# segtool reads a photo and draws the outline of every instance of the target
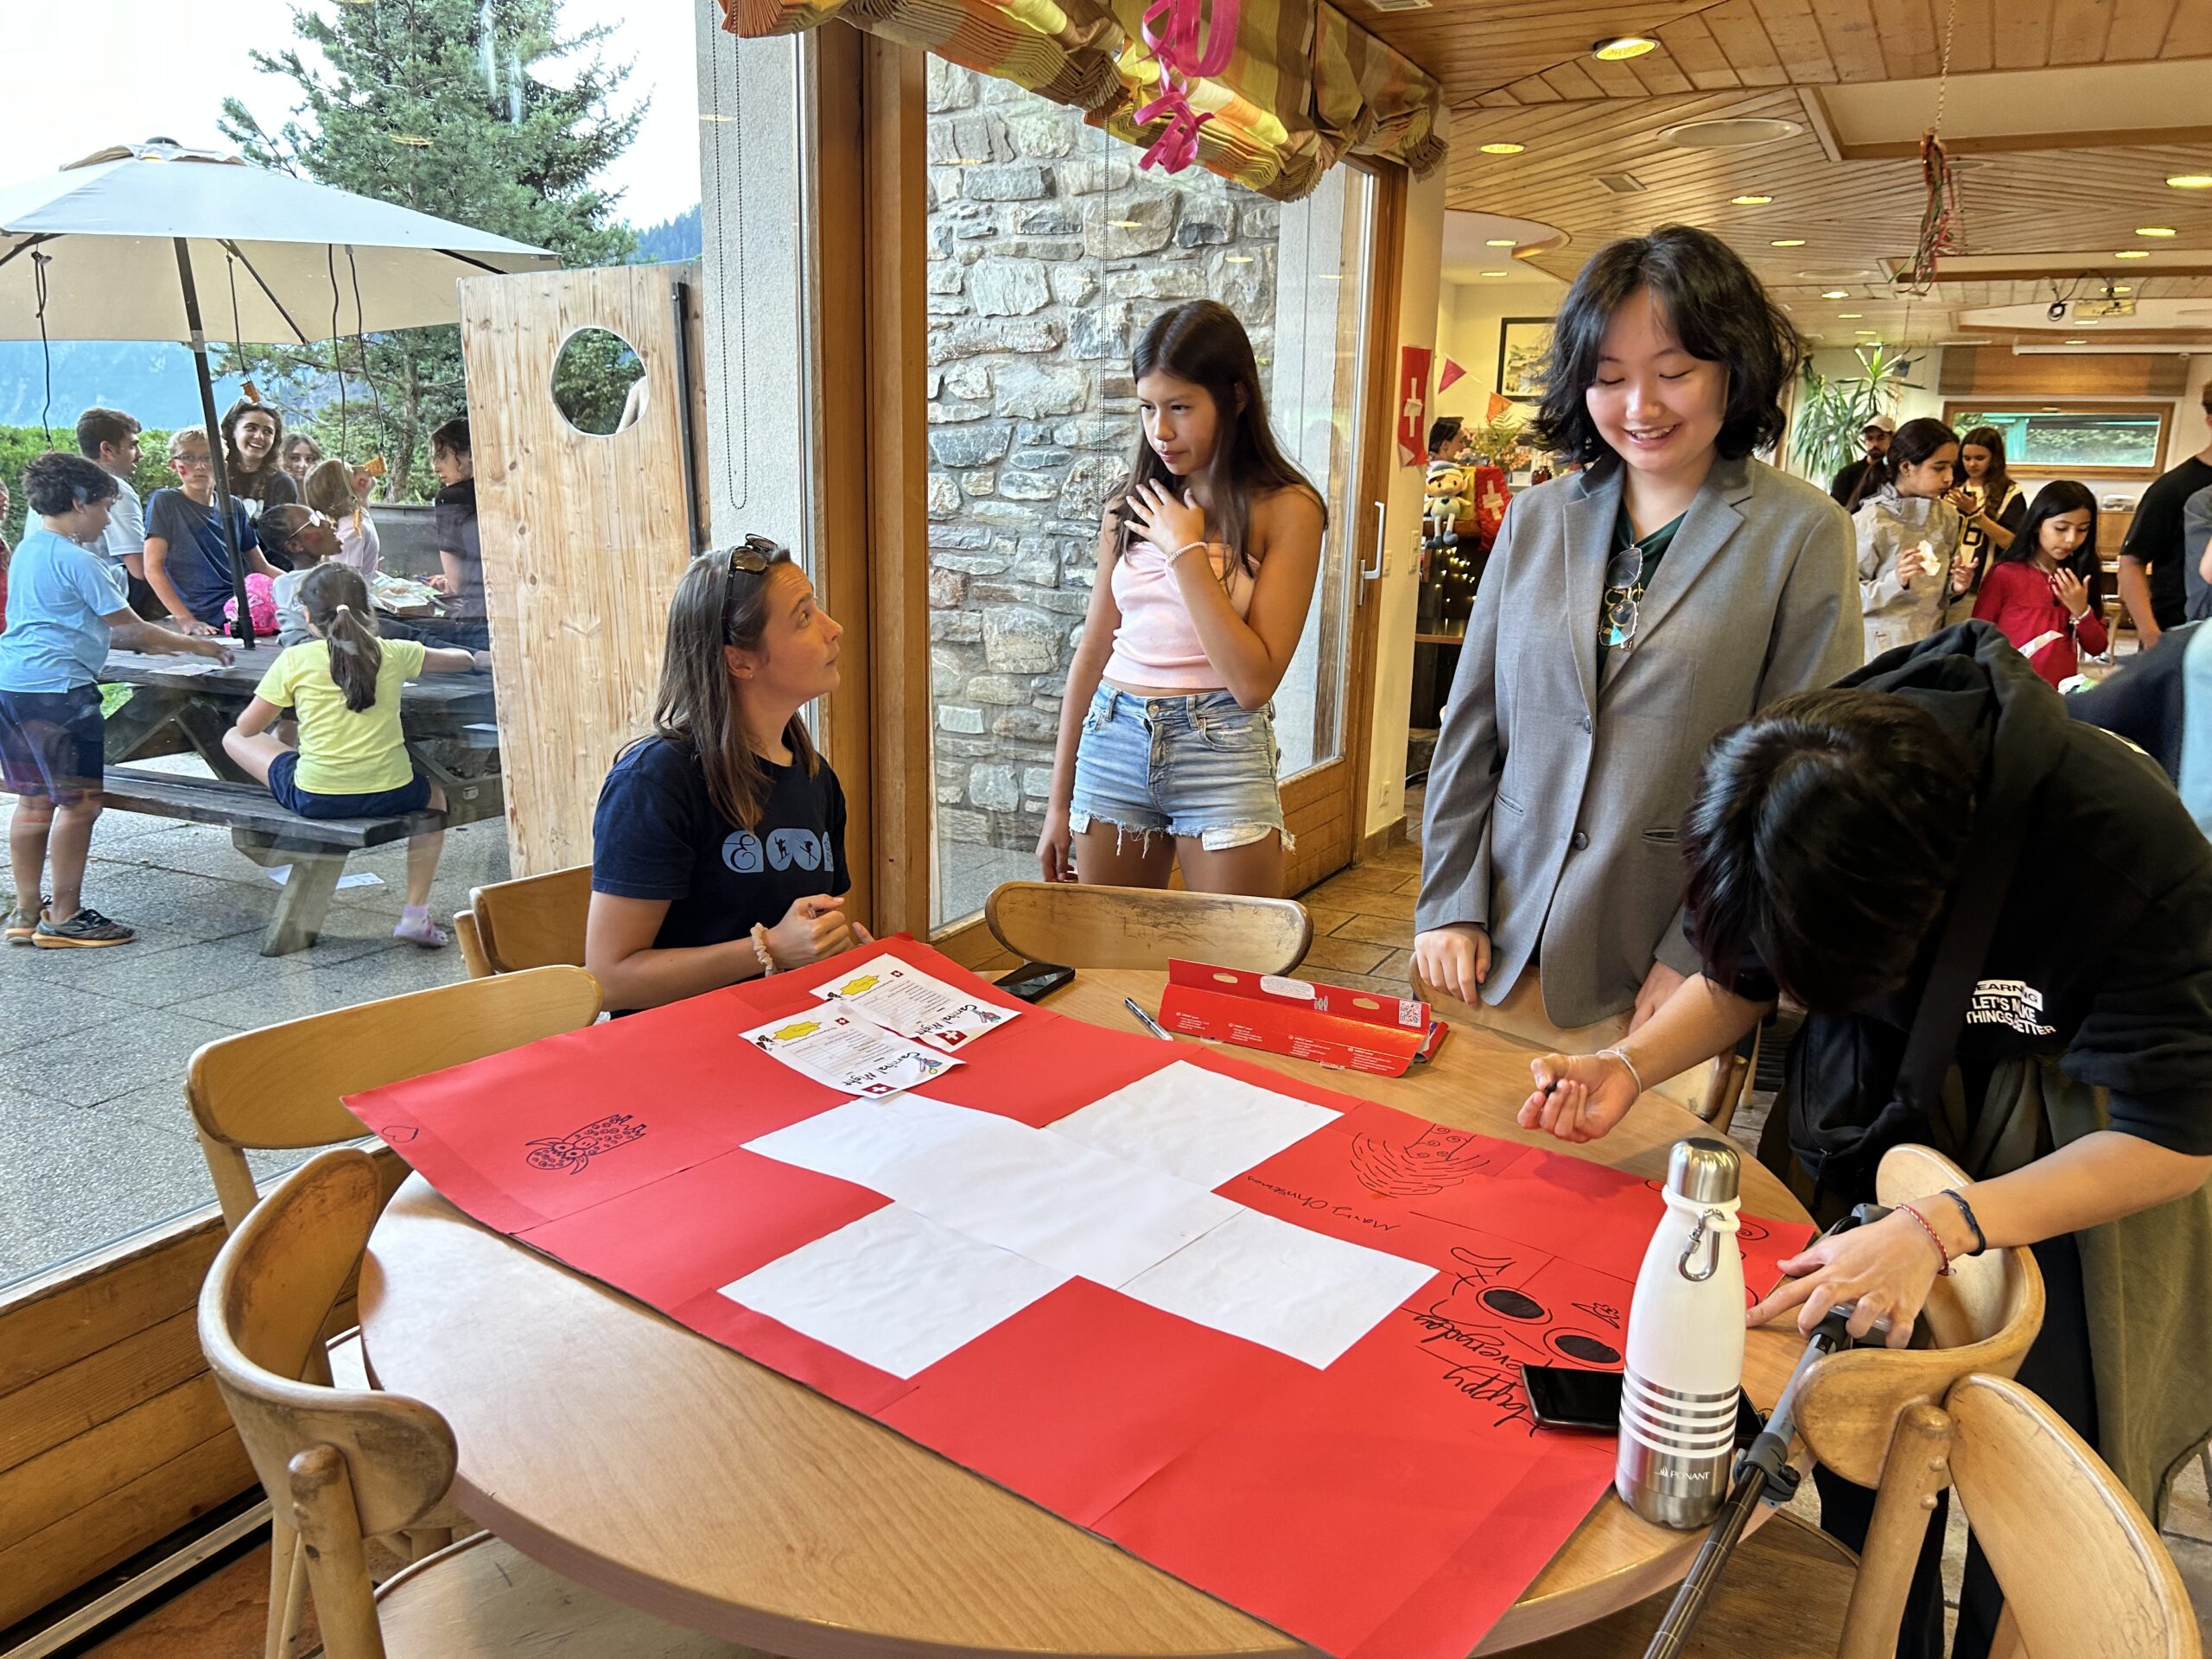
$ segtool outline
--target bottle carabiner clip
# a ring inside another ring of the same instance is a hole
[[[1701,1283],[1711,1278],[1718,1268],[1719,1232],[1714,1224],[1726,1220],[1725,1213],[1717,1210],[1706,1210],[1700,1213],[1678,1262],[1678,1272],[1681,1277],[1693,1282]],[[1691,1263],[1701,1243],[1705,1246],[1705,1262],[1701,1271],[1692,1269]]]

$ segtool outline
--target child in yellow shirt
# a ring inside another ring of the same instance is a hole
[[[399,708],[403,683],[426,672],[471,672],[476,661],[467,650],[429,648],[413,639],[379,639],[365,584],[357,570],[333,563],[318,565],[305,576],[297,595],[313,638],[282,651],[223,742],[226,754],[265,785],[279,804],[304,817],[324,819],[444,811],[443,792],[415,767],[404,745]],[[406,906],[393,936],[429,949],[445,946],[448,937],[429,915],[429,891],[442,850],[443,827],[424,830],[408,840]],[[293,749],[267,730],[288,706],[296,712],[300,747]]]

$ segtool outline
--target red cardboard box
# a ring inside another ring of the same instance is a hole
[[[1325,1065],[1394,1077],[1402,1075],[1429,1043],[1435,1022],[1430,1006],[1420,1001],[1179,960],[1170,961],[1170,977],[1160,1012],[1160,1023],[1169,1031],[1318,1061]]]

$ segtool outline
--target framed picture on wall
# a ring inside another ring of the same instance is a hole
[[[1496,390],[1500,395],[1520,401],[1534,402],[1541,398],[1544,390],[1541,374],[1543,360],[1550,348],[1554,325],[1550,318],[1507,318],[1502,320]]]

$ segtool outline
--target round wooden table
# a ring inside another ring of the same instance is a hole
[[[453,1497],[468,1515],[529,1554],[600,1592],[684,1625],[798,1659],[878,1659],[892,1655],[1237,1656],[1305,1653],[1301,1644],[863,1417],[470,1220],[412,1175],[375,1227],[360,1279],[359,1310],[367,1361],[379,1386],[426,1401],[452,1423],[461,1455]],[[1592,1622],[1681,1578],[1702,1537],[1647,1525],[1609,1494],[1491,1633],[1480,1651],[1491,1653]],[[1243,1057],[1433,1119],[1509,1139],[1535,1141],[1512,1119],[1529,1085],[1527,1051],[1478,1029],[1459,1027],[1433,1062],[1401,1079],[1320,1071],[1310,1063],[1244,1050]],[[1704,1128],[1683,1109],[1649,1096],[1612,1135],[1580,1151],[1645,1178],[1662,1175],[1670,1143]],[[1163,974],[1087,969],[1047,1006],[1109,1027],[1133,1028],[1124,996],[1156,1010]],[[1803,1344],[1786,1327],[1751,1333],[1745,1383],[1756,1403],[1770,1409]],[[1802,1221],[1805,1213],[1767,1171],[1745,1160],[1745,1208],[1767,1217]]]

